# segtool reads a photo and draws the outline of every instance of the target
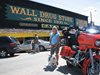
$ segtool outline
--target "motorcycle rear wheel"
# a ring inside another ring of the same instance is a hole
[[[88,64],[87,69],[86,75],[100,75],[100,59],[96,60],[94,62],[94,72],[93,74],[91,67],[92,69],[91,63]]]

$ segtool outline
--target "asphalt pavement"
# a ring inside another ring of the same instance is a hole
[[[16,56],[12,57],[11,57],[0,59],[0,75],[83,75],[82,71],[79,69],[75,67],[69,68],[67,66],[65,62],[66,61],[61,58],[59,60],[59,65],[55,68],[51,68],[46,65],[48,65],[48,61],[49,51],[45,51],[47,52],[42,52],[34,54],[22,53],[18,53],[14,55]]]

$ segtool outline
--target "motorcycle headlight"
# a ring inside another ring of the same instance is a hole
[[[96,44],[97,47],[100,47],[100,40],[97,40],[95,44]]]

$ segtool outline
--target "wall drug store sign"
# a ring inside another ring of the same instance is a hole
[[[12,20],[25,21],[34,22],[47,23],[54,24],[69,25],[74,25],[74,19],[71,17],[60,15],[56,14],[43,11],[36,10],[27,8],[23,8],[23,7],[8,5],[7,3],[6,8],[6,15],[7,19]]]

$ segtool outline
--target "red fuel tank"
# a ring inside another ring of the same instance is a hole
[[[79,47],[84,50],[84,49],[93,48],[97,48],[95,44],[97,40],[100,40],[100,34],[91,34],[87,33],[83,33],[79,35],[78,39]]]

